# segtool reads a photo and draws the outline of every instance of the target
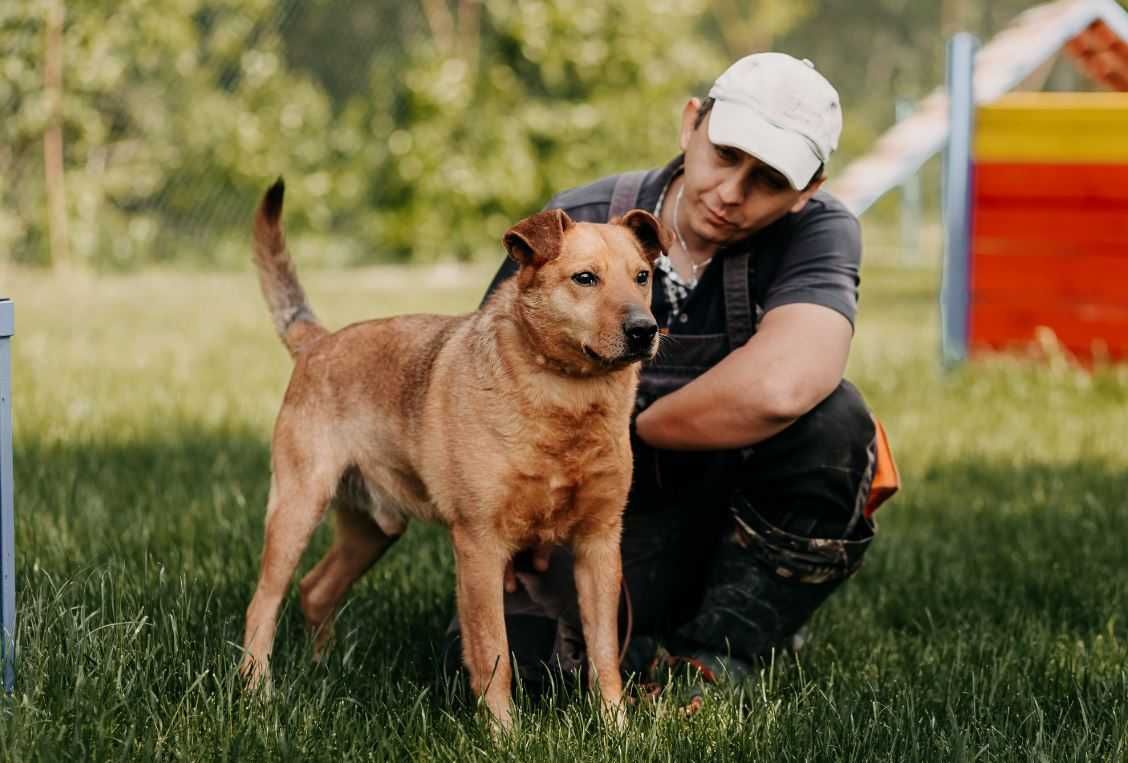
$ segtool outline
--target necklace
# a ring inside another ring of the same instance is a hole
[[[690,261],[692,283],[690,285],[691,287],[696,286],[698,280],[697,276],[698,270],[707,267],[713,258],[712,256],[699,263],[695,263],[682,234],[680,230],[679,219],[680,203],[682,199],[684,188],[684,182],[679,188],[675,200],[675,204],[673,213],[674,217],[674,230],[679,244]]]

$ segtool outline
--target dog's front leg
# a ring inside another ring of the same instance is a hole
[[[503,608],[503,581],[508,554],[490,533],[456,526],[452,530],[457,576],[457,605],[462,633],[464,661],[468,669],[472,689],[477,696],[483,697],[488,709],[504,730],[511,728],[510,702],[511,670]]]
[[[626,723],[621,702],[622,684],[619,669],[618,610],[621,583],[620,526],[614,530],[578,540],[574,545],[575,561],[575,580],[578,596],[582,626],[593,684],[598,686],[604,708],[621,729]]]

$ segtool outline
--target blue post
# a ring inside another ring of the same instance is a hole
[[[15,654],[15,584],[13,460],[12,440],[10,337],[14,334],[14,304],[8,299],[0,298],[0,629],[0,656],[3,662],[3,684],[7,693],[13,693],[15,677],[14,662]]]
[[[971,157],[975,109],[973,86],[974,58],[977,41],[971,34],[958,33],[949,41],[948,51],[949,141],[945,159],[943,185],[945,245],[941,294],[942,361],[948,367],[966,359],[968,342],[970,289],[971,197],[972,182]]]

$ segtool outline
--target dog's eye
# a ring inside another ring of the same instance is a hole
[[[589,271],[584,271],[573,274],[571,278],[576,283],[582,286],[594,286],[599,280],[595,274]]]
[[[649,280],[649,271],[640,271],[636,277],[636,282],[641,285],[647,284]]]

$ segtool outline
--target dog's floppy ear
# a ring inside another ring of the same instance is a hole
[[[673,242],[673,236],[670,230],[649,212],[641,209],[635,209],[628,212],[620,218],[614,221],[629,228],[641,245],[643,253],[648,262],[652,265],[661,253],[668,251]]]
[[[552,209],[537,213],[519,222],[508,230],[503,237],[504,244],[510,257],[522,266],[530,265],[536,269],[560,255],[565,231],[574,226],[574,221],[561,209]]]

